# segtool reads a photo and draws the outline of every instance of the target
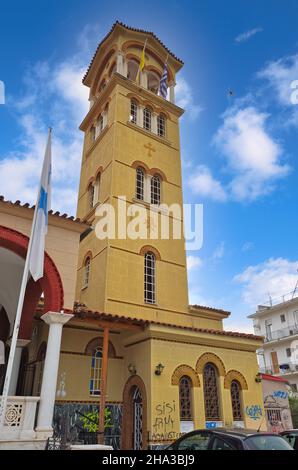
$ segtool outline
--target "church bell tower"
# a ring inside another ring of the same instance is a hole
[[[175,76],[183,64],[153,33],[128,27],[117,21],[99,45],[82,82],[90,89],[90,108],[80,127],[84,134],[84,142],[77,212],[78,217],[90,223],[92,228],[81,241],[80,246],[76,298],[90,309],[110,314],[180,325],[190,325],[188,301],[185,245],[183,235],[176,239],[173,235],[173,226],[178,223],[183,224],[181,164],[179,134],[179,119],[184,111],[175,104]],[[126,210],[128,224],[137,209],[148,215],[146,225],[138,229],[147,236],[139,238],[124,236],[120,226],[119,207]],[[110,205],[115,216],[115,237],[100,239],[97,235],[98,211],[105,205]],[[160,234],[152,236],[155,224],[161,228],[162,220],[169,223],[169,238],[163,238]],[[167,74],[166,81],[167,95],[164,99],[159,93],[159,86],[166,64]],[[181,207],[180,215],[166,208],[174,205]],[[142,55],[144,59],[144,67],[140,70]]]

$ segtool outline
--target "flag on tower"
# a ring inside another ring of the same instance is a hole
[[[139,67],[136,78],[136,81],[138,81],[140,76],[140,73],[143,69],[145,65],[145,51],[146,47],[147,39],[146,40],[141,54]]]
[[[164,67],[163,73],[160,81],[159,88],[159,92],[160,96],[166,99],[167,95],[167,83],[168,75],[167,66],[167,62],[166,60]]]
[[[51,188],[51,129],[50,129],[44,158],[41,176],[39,191],[36,206],[36,214],[35,223],[33,228],[32,241],[29,263],[29,270],[35,282],[43,276],[44,266],[45,238],[48,226],[48,211],[50,210]]]

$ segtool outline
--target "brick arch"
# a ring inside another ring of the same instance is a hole
[[[139,167],[143,168],[148,174],[150,170],[148,166],[149,165],[145,165],[147,164],[141,161],[137,160],[135,161],[131,164],[131,166],[132,168],[137,169]]]
[[[127,381],[124,387],[123,392],[123,402],[122,435],[122,449],[131,450],[133,446],[133,394],[136,387],[138,387],[142,395],[143,411],[142,438],[143,446],[144,451],[147,447],[148,442],[147,419],[147,399],[146,388],[144,383],[140,376],[136,375],[132,375]]]
[[[164,172],[158,168],[151,168],[148,173],[149,174],[152,176],[157,175],[161,178],[162,181],[167,181],[167,180],[166,176]]]
[[[27,284],[21,322],[19,337],[23,339],[31,339],[33,317],[42,293],[44,293],[44,312],[52,311],[59,312],[63,308],[64,298],[63,286],[60,275],[51,257],[45,251],[44,266],[44,276],[40,280],[36,282],[31,278]],[[3,247],[25,259],[26,257],[29,240],[27,236],[15,230],[0,225],[0,247]]]
[[[152,246],[150,245],[146,245],[142,247],[139,253],[139,254],[143,256],[148,252],[152,252],[155,256],[157,260],[161,261],[161,256],[158,250]]]
[[[188,376],[192,381],[193,388],[194,387],[200,387],[200,381],[198,376],[193,368],[187,365],[183,364],[179,366],[174,370],[174,371],[171,378],[171,384],[174,385],[179,385],[180,379],[184,376]]]
[[[240,385],[242,390],[247,390],[248,388],[247,382],[245,378],[239,371],[235,370],[229,370],[224,379],[224,388],[229,389],[230,389],[232,381],[235,380],[237,380],[238,381]]]
[[[86,346],[84,353],[91,356],[96,348],[99,347],[103,347],[103,337],[96,337],[89,341],[87,345]],[[111,358],[115,358],[116,356],[116,351],[114,346],[111,341],[109,341],[108,350],[108,357]]]
[[[226,370],[223,361],[215,354],[210,352],[206,352],[201,355],[198,360],[196,364],[196,373],[198,374],[202,374],[205,366],[207,363],[211,363],[215,365],[217,367],[219,375],[224,376],[226,375]]]

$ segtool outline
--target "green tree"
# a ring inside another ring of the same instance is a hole
[[[290,409],[292,417],[293,427],[294,429],[298,428],[298,397],[296,396],[289,396],[289,401]]]
[[[89,432],[98,432],[98,430],[99,412],[95,410],[87,413],[83,416],[80,417],[81,422],[82,420],[83,428]],[[111,411],[109,408],[105,408],[104,419],[105,417],[104,424],[104,428],[111,428],[112,426],[112,422]]]

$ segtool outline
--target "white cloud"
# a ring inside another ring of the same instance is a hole
[[[82,78],[87,66],[84,62],[85,58],[81,57],[82,50],[78,49],[77,54],[59,63],[54,64],[44,61],[31,66],[24,79],[24,91],[17,96],[10,97],[9,103],[17,112],[16,116],[21,130],[20,135],[15,148],[5,155],[0,155],[0,170],[1,192],[7,199],[15,200],[19,199],[24,202],[35,203],[42,161],[44,155],[48,126],[53,126],[53,146],[52,150],[53,170],[52,209],[75,215],[83,141],[83,134],[79,131],[78,127],[88,108],[88,89],[81,84]],[[85,38],[84,51],[87,46],[87,38]],[[84,43],[82,35],[80,39]]]
[[[295,285],[297,281],[297,277],[298,261],[292,261],[282,258],[270,258],[264,262],[256,265],[247,267],[243,272],[234,277],[234,282],[241,284],[243,288],[242,294],[244,302],[255,308],[258,304],[265,304],[269,302],[269,293],[273,300],[277,299],[281,296],[294,290]]]
[[[228,110],[224,115],[224,120],[222,125],[218,130],[215,136],[214,141],[217,147],[226,158],[227,168],[234,176],[229,184],[229,188],[230,196],[234,199],[244,201],[250,201],[254,200],[260,196],[267,194],[274,189],[274,181],[287,175],[290,169],[288,165],[281,163],[282,148],[279,143],[272,138],[266,128],[266,122],[268,115],[257,110],[255,107],[248,106],[241,109],[235,107]]]
[[[274,91],[275,95],[278,99],[280,104],[293,107],[291,100],[291,95],[292,91],[291,86],[291,82],[298,79],[298,54],[290,56],[284,57],[276,61],[272,61],[267,64],[257,75],[259,78],[263,78],[267,80]]]
[[[235,39],[236,42],[245,42],[251,38],[253,36],[258,33],[263,31],[263,29],[259,27],[258,27],[246,31],[238,35]]]
[[[202,266],[203,263],[200,257],[195,256],[191,255],[187,256],[187,267],[188,271],[189,271]]]
[[[179,77],[175,88],[176,100],[176,105],[186,110],[186,112],[191,120],[195,120],[204,109],[199,105],[195,104],[191,87],[188,83],[183,77]]]
[[[188,183],[193,192],[203,197],[208,197],[213,200],[222,202],[226,200],[227,196],[225,190],[219,180],[214,179],[208,167],[204,165],[200,165],[195,169],[193,173],[188,179]]]
[[[213,260],[217,259],[221,259],[224,256],[225,252],[225,245],[224,241],[221,241],[219,245],[218,245],[214,251],[213,256],[212,254],[212,258]]]

